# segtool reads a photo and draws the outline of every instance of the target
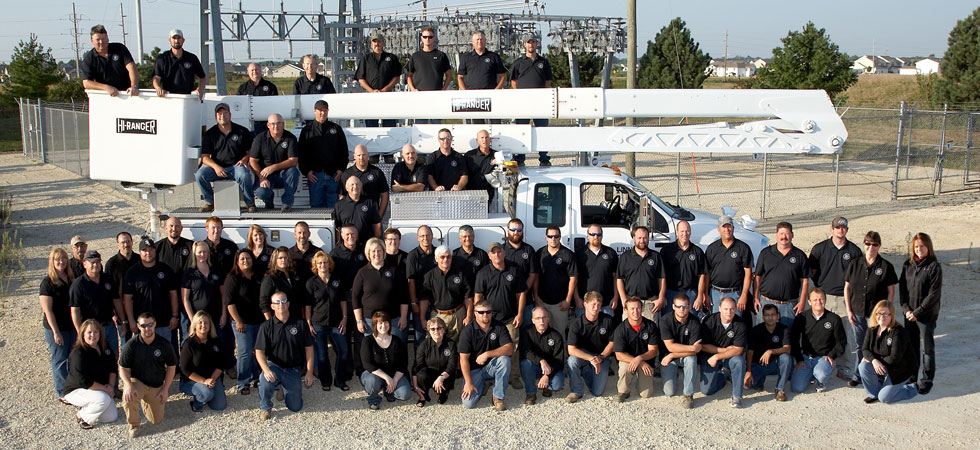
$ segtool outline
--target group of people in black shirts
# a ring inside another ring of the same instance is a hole
[[[418,246],[410,252],[400,251],[401,233],[395,228],[362,242],[354,225],[341,226],[341,241],[328,253],[311,244],[308,224],[296,223],[293,248],[267,246],[265,229],[253,224],[243,249],[222,236],[222,220],[212,216],[207,222],[207,239],[195,243],[183,238],[179,219],[167,220],[165,238],[155,242],[144,236],[135,244],[127,232],[117,234],[118,252],[106,262],[77,235],[70,241],[71,253],[54,247],[39,295],[57,398],[79,408],[76,419],[82,428],[116,420],[114,396],[121,398],[133,436],[139,433],[141,406],[150,423],[162,421],[171,383],[179,370],[179,389],[189,396],[192,411],[225,408],[224,375],[235,379],[239,396],[259,388],[261,419],[270,418],[274,396],[293,412],[302,409],[302,388],[319,379],[322,390],[350,390],[348,383],[356,375],[367,393],[368,407],[417,396],[416,406],[446,402],[460,377],[462,406],[474,408],[492,384],[491,406],[504,411],[507,386],[524,389],[526,406],[560,391],[569,377],[567,403],[579,401],[587,390],[601,397],[610,374],[617,373],[618,402],[629,399],[635,382],[639,397],[653,397],[654,378],[659,372],[665,396],[681,395],[681,407],[692,407],[695,388],[710,397],[732,381],[731,406],[740,407],[743,388],[762,389],[767,375],[776,375],[775,401],[786,401],[786,382],[798,393],[814,383],[821,393],[834,373],[853,386],[864,385],[868,403],[901,401],[930,391],[935,375],[934,337],[943,277],[928,234],[916,234],[899,276],[879,253],[880,235],[867,232],[862,252],[846,238],[847,220],[839,216],[832,223],[832,238],[817,244],[808,257],[792,244],[792,225],[780,222],[775,244],[762,250],[757,263],[738,254],[748,248],[734,236],[731,218],[719,218],[719,239],[703,251],[690,241],[690,225],[679,221],[676,240],[655,251],[648,247],[649,230],[639,225],[633,230],[634,246],[620,255],[602,243],[602,226],[589,226],[587,244],[574,251],[561,245],[559,228],[546,230],[548,244],[537,250],[524,242],[522,221],[510,220],[505,242],[492,242],[485,251],[475,246],[472,226],[459,227],[460,247],[434,246],[428,226],[418,228]],[[897,285],[904,325],[895,317],[894,294]],[[800,299],[776,298],[785,283]]]

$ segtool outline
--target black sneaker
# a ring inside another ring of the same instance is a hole
[[[851,387],[856,387],[860,385],[862,383],[858,380],[852,379],[848,381],[848,385]]]
[[[866,397],[863,401],[867,404],[872,404],[879,401],[878,400],[878,399],[874,397]]]
[[[919,395],[925,395],[929,393],[930,392],[932,388],[932,384],[930,383],[928,384],[920,383],[916,385],[917,389]]]
[[[195,403],[192,399],[190,402],[190,406],[193,412],[198,413],[203,411],[203,404],[201,407],[197,407],[196,408]]]

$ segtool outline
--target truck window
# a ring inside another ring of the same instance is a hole
[[[567,207],[565,185],[558,183],[542,183],[535,186],[533,212],[533,223],[536,228],[544,228],[550,226],[564,227],[566,220],[566,211]]]
[[[635,218],[636,202],[632,194],[620,186],[614,184],[582,183],[581,188],[581,226],[586,227],[593,223],[605,226],[614,226],[626,228],[630,228]]]

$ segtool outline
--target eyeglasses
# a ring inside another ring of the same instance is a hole
[[[478,310],[474,312],[477,314],[483,315],[492,314],[493,311],[491,310]]]
[[[443,331],[446,329],[442,327],[432,327],[434,328],[429,328],[430,333],[431,332]]]
[[[597,232],[589,232],[588,235],[594,237],[602,237],[604,233],[600,232],[596,233]]]
[[[437,139],[441,141],[451,141],[452,139],[452,137],[441,137]]]
[[[879,312],[875,314],[875,315],[879,317],[886,316],[890,316],[892,315],[888,312]]]
[[[422,35],[421,37],[424,39],[432,39],[435,37],[432,35]]]
[[[882,244],[878,243],[865,242],[864,244],[865,246],[878,247]]]
[[[553,234],[555,235],[547,235],[545,236],[549,239],[554,239],[559,238],[562,236],[558,234]]]
[[[522,227],[520,228],[509,228],[509,231],[514,232],[523,232],[524,228]]]
[[[137,325],[141,328],[145,329],[154,328],[155,324],[156,323],[150,322],[152,323],[144,323]]]
[[[274,300],[270,302],[273,304],[284,304],[288,302],[288,299],[284,299],[279,301],[277,301]]]
[[[674,308],[683,309],[689,308],[688,307],[688,305],[680,304],[678,305],[673,305]]]
[[[447,254],[445,254],[437,256],[438,259],[449,259],[451,255]]]

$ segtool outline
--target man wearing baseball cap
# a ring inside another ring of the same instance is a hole
[[[178,94],[190,94],[195,91],[202,100],[205,92],[206,73],[197,56],[183,49],[184,37],[181,29],[172,29],[169,34],[170,51],[161,52],[157,58],[155,64],[152,82],[157,95],[162,98],[169,93]]]
[[[712,308],[712,312],[717,312],[723,298],[728,297],[736,301],[736,315],[741,316],[747,308],[751,308],[748,302],[750,290],[752,283],[752,271],[754,259],[751,249],[748,245],[734,236],[734,227],[732,218],[724,214],[718,220],[718,227],[719,239],[709,245],[705,250],[705,256],[708,267],[709,300]]]
[[[362,56],[355,73],[355,77],[365,92],[391,92],[401,78],[402,67],[398,57],[385,51],[385,37],[379,32],[373,32],[369,37],[370,51]],[[394,127],[397,123],[392,119],[381,120],[381,126],[388,127]],[[378,120],[365,120],[365,126],[378,127]]]
[[[217,124],[208,129],[203,136],[201,150],[201,166],[194,175],[204,199],[204,205],[200,207],[201,212],[212,212],[214,208],[214,193],[211,183],[218,180],[234,179],[238,185],[249,213],[255,211],[253,188],[254,181],[252,171],[249,165],[249,151],[252,145],[252,134],[247,128],[232,121],[229,104],[221,102],[214,109]]]
[[[157,252],[152,239],[144,235],[138,243],[140,262],[129,269],[124,278],[122,290],[125,313],[132,333],[140,332],[136,319],[144,313],[151,314],[150,323],[155,323],[155,332],[169,342],[172,338],[172,334],[179,324],[179,316],[177,290],[179,279],[168,266],[157,261]]]
[[[88,248],[85,240],[79,235],[74,235],[70,241],[70,248],[72,256],[69,261],[70,269],[72,272],[73,278],[77,278],[82,275],[85,271],[83,263],[85,254]]]

